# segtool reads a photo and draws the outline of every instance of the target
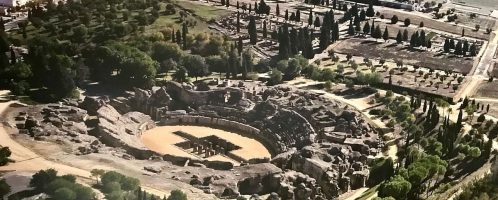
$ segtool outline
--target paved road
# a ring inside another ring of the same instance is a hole
[[[488,42],[488,46],[483,54],[481,59],[475,71],[474,76],[481,76],[485,78],[488,78],[488,71],[491,65],[498,46],[498,30],[496,30],[490,34],[492,39]]]

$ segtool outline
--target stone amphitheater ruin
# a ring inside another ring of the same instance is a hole
[[[384,144],[373,127],[357,112],[340,103],[324,97],[323,95],[282,85],[270,87],[264,86],[258,82],[241,82],[213,80],[194,85],[182,84],[168,81],[165,86],[146,90],[138,89],[119,97],[87,97],[82,101],[66,100],[58,104],[30,106],[21,111],[15,119],[20,133],[25,133],[38,140],[64,141],[75,144],[74,152],[79,155],[110,151],[108,149],[123,149],[122,155],[130,159],[153,160],[161,160],[172,163],[178,167],[191,166],[212,169],[214,174],[198,175],[178,179],[219,197],[233,198],[241,194],[271,194],[270,199],[278,196],[283,199],[333,199],[346,192],[365,186],[369,175],[368,164],[379,155]],[[177,141],[167,141],[175,150],[170,152],[153,150],[146,145],[142,138],[152,130],[158,130],[161,135],[164,127],[169,127]],[[253,156],[248,156],[254,149],[220,134],[209,134],[212,130],[224,131],[253,141],[261,146],[263,153]],[[182,126],[205,127],[211,129],[201,129],[204,135],[195,132],[174,129]],[[161,169],[147,169],[159,173]],[[246,154],[236,152],[245,149]]]

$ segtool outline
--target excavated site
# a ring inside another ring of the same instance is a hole
[[[221,198],[234,198],[240,195],[259,194],[270,194],[268,198],[295,199],[333,199],[351,190],[365,187],[369,173],[368,163],[379,155],[384,144],[375,129],[363,119],[360,113],[340,103],[311,92],[284,85],[268,87],[258,82],[246,82],[211,80],[192,85],[167,82],[164,86],[147,90],[137,89],[118,97],[87,97],[82,101],[68,100],[55,104],[29,106],[16,111],[15,123],[20,133],[28,135],[35,140],[71,144],[73,155],[106,154],[130,160],[168,163],[174,169],[206,169],[209,173],[195,174],[183,173],[171,178],[188,184]],[[167,171],[159,167],[144,167],[148,171],[158,175]]]

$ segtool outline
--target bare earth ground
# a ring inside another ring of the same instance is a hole
[[[248,138],[235,133],[213,128],[201,126],[190,126],[178,125],[176,126],[165,126],[157,127],[146,132],[141,137],[142,141],[145,145],[145,146],[154,151],[163,154],[167,154],[186,157],[195,157],[199,158],[198,156],[190,153],[174,145],[175,144],[186,140],[179,136],[173,132],[182,131],[188,133],[199,138],[214,135],[241,147],[242,148],[230,152],[247,160],[255,158],[271,158],[271,154],[269,152],[261,143],[254,139]],[[216,160],[229,161],[235,164],[240,164],[230,158],[218,155],[213,157],[208,158],[208,160]]]
[[[474,97],[479,98],[498,98],[498,83],[497,81],[489,82],[486,81],[478,86],[476,93],[474,96]]]
[[[334,48],[335,52],[346,54],[351,54],[355,56],[361,56],[371,58],[398,59],[403,60],[405,64],[436,69],[445,70],[447,69],[459,72],[465,74],[469,73],[473,65],[473,61],[472,58],[456,58],[458,57],[447,58],[432,52],[411,50],[403,46],[396,46],[391,44],[381,43],[382,42],[377,43],[354,38],[343,41]],[[388,46],[392,45],[392,47]]]
[[[461,35],[463,27],[452,24],[446,22],[438,21],[426,18],[414,14],[407,17],[410,18],[411,24],[418,26],[420,22],[424,22],[424,27],[426,27],[451,33]],[[473,31],[474,28],[466,27],[465,30],[465,34],[467,37],[471,37],[484,40],[488,40],[490,35],[485,33],[485,27],[479,31]],[[380,11],[383,16],[387,19],[391,19],[393,15],[398,15],[399,21],[403,22],[408,13],[405,11],[400,11],[392,9],[384,9]]]

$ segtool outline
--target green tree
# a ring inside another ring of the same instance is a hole
[[[46,170],[41,170],[33,175],[31,180],[30,181],[29,186],[33,187],[37,190],[39,191],[43,191],[47,186],[48,184],[57,178],[57,171],[53,169],[48,169]]]
[[[195,77],[197,81],[198,76],[199,77],[205,76],[209,74],[209,71],[204,58],[198,55],[186,55],[183,59],[181,63],[187,70],[190,77]]]
[[[370,25],[368,21],[367,21],[364,26],[363,28],[363,32],[365,35],[369,34],[371,27],[370,29]]]
[[[393,197],[396,199],[406,199],[407,195],[410,190],[412,186],[412,184],[399,175],[396,175],[388,181],[381,184],[379,188],[379,197]]]
[[[400,29],[396,37],[396,39],[397,43],[400,44],[403,42],[403,38],[401,37],[403,37]]]
[[[72,37],[75,42],[79,42],[80,43],[85,42],[86,38],[88,34],[88,30],[86,26],[84,25],[80,25],[73,28],[72,29],[73,34]]]
[[[250,43],[253,45],[255,45],[257,42],[257,33],[256,24],[254,16],[250,16],[249,21],[248,27],[247,27],[250,39]]]
[[[181,66],[175,71],[175,72],[172,76],[173,80],[177,81],[178,82],[186,82],[187,80],[187,76],[188,72],[185,67]]]
[[[396,24],[397,23],[399,19],[398,19],[397,15],[393,15],[391,19],[391,23],[394,24]]]
[[[274,67],[270,73],[269,74],[269,78],[270,76],[268,83],[270,85],[275,85],[281,83],[283,77],[282,72],[275,68]]]
[[[155,42],[152,46],[152,58],[158,62],[160,63],[169,59],[173,59],[175,61],[180,61],[183,55],[183,52],[178,44],[166,42],[158,41],[160,42]]]
[[[383,34],[383,38],[386,42],[389,38],[389,33],[387,28],[386,26]]]
[[[252,72],[253,70],[253,55],[251,50],[247,49],[243,51],[241,58],[242,75],[245,80],[247,77],[248,72]]]
[[[404,20],[404,24],[407,28],[411,23],[411,22],[409,18],[407,18]],[[422,25],[421,27],[423,27],[423,21],[422,23],[421,21]]]
[[[169,200],[187,200],[187,195],[180,190],[175,190],[171,191],[170,196],[166,199]]]
[[[56,190],[55,191],[53,197],[56,200],[75,200],[76,198],[76,194],[70,189],[66,188],[62,187],[64,188],[60,188]]]
[[[366,11],[366,16],[371,17],[372,17],[376,14],[375,13],[373,6],[373,1],[369,1],[369,6]]]
[[[10,160],[9,157],[11,156],[11,152],[9,148],[10,147],[1,147],[0,150],[0,166],[4,166],[7,165]]]
[[[6,195],[11,192],[11,188],[9,184],[8,185],[5,179],[0,179],[0,197],[4,197]]]

